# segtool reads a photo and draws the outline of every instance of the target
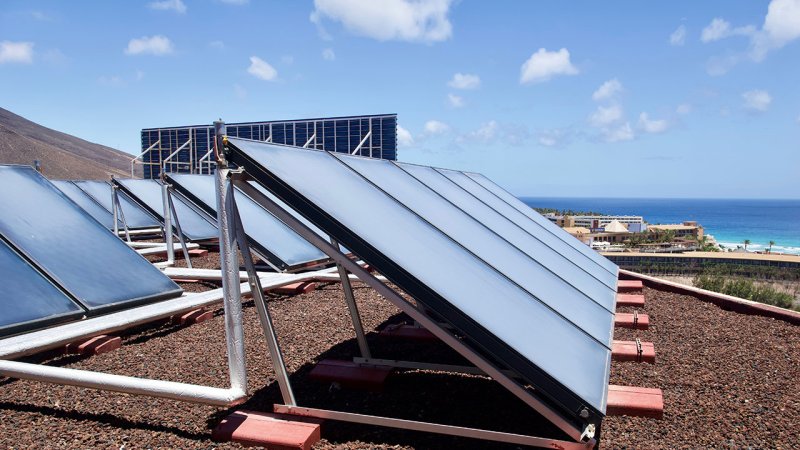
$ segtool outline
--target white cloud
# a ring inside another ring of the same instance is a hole
[[[328,34],[321,27],[324,18],[340,23],[351,33],[383,41],[394,40],[431,43],[449,39],[452,34],[452,25],[447,17],[453,0],[435,0],[425,1],[403,0],[314,0],[315,7],[310,16],[310,20],[318,26],[323,37]]]
[[[268,81],[273,81],[277,79],[277,70],[267,62],[256,56],[251,56],[250,59],[251,64],[247,70],[249,73],[257,78]]]
[[[768,92],[763,90],[753,90],[742,93],[742,97],[744,101],[744,105],[745,109],[755,112],[763,112],[767,111],[772,101],[772,98]]]
[[[603,129],[603,136],[605,141],[611,143],[618,142],[629,141],[635,138],[634,133],[629,121],[617,127],[612,129]]]
[[[150,54],[160,56],[169,54],[173,52],[173,47],[171,42],[167,37],[160,35],[155,35],[153,36],[144,36],[140,38],[130,40],[127,47],[124,52],[129,55]]]
[[[414,140],[410,132],[401,126],[397,124],[397,133],[398,147],[408,147],[414,145]]]
[[[148,4],[148,8],[156,10],[172,10],[178,13],[182,14],[186,13],[187,9],[186,5],[184,4],[182,0],[161,0],[159,1],[155,1]]]
[[[533,53],[531,57],[521,66],[520,84],[545,82],[558,75],[574,75],[579,72],[570,61],[570,53],[565,47],[558,51],[548,52],[545,48],[540,48],[537,52]]]
[[[772,0],[768,7],[768,11],[761,32],[757,33],[752,39],[750,57],[757,62],[763,60],[768,52],[782,47],[794,40],[800,38],[800,0]]]
[[[468,74],[456,73],[453,77],[448,83],[448,87],[449,86],[455,89],[460,89],[464,90],[471,89],[477,89],[480,85],[480,76],[472,74]]]
[[[29,64],[33,62],[33,51],[34,43],[30,42],[22,42],[0,41],[0,64],[7,63],[18,63]]]
[[[599,106],[595,112],[589,117],[590,124],[595,127],[605,127],[621,120],[623,115],[622,108],[618,105],[612,105],[607,107]]]
[[[562,129],[551,129],[541,131],[536,134],[536,138],[539,145],[546,147],[555,148],[564,147],[567,143],[570,137],[568,130]]]
[[[669,43],[674,46],[682,46],[685,44],[686,36],[686,28],[684,25],[680,25],[669,37]]]
[[[484,142],[488,142],[492,140],[497,136],[498,130],[498,124],[495,120],[491,120],[484,123],[476,130],[468,133],[466,136],[467,139],[480,141]]]
[[[324,60],[329,61],[333,61],[337,58],[336,57],[334,50],[330,48],[327,48],[322,51],[322,56]]]
[[[446,133],[450,130],[450,127],[446,124],[440,121],[434,120],[428,120],[424,126],[424,130],[425,134],[430,135],[438,135]]]
[[[692,110],[692,105],[687,103],[684,103],[679,105],[676,109],[676,113],[680,115],[685,115],[689,114]]]
[[[465,106],[465,100],[460,96],[450,93],[448,95],[448,101],[451,107],[456,108],[460,108]]]
[[[669,128],[669,123],[665,119],[657,120],[651,120],[646,112],[642,112],[639,117],[638,127],[644,131],[653,134],[662,133]]]
[[[623,90],[622,84],[615,78],[605,82],[594,92],[592,96],[593,100],[598,101],[609,99],[614,97]]]
[[[740,27],[732,28],[730,23],[721,18],[714,18],[709,25],[704,28],[701,33],[701,42],[706,43],[711,42],[734,36],[752,36],[756,31],[755,27],[751,25]]]

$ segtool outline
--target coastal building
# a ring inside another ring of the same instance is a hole
[[[695,221],[686,221],[681,224],[673,224],[651,225],[648,226],[648,232],[656,236],[664,234],[671,231],[675,237],[686,238],[692,238],[696,240],[702,240],[704,233],[704,228]]]
[[[587,245],[591,246],[592,242],[592,234],[590,230],[586,228],[582,227],[562,227],[565,231],[580,241]]]
[[[603,228],[612,222],[616,221],[626,226],[627,231],[636,232],[644,231],[646,228],[644,220],[642,216],[613,215],[609,216],[605,215],[580,215],[578,216],[572,216],[574,222],[573,226],[588,228],[594,230]]]

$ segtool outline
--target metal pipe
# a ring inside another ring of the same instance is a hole
[[[355,155],[359,152],[362,147],[371,136],[371,129],[364,137],[360,142],[356,148],[351,152],[351,155]]]
[[[215,133],[215,153],[218,158],[215,176],[215,185],[217,205],[217,221],[219,232],[220,260],[223,275],[222,284],[224,302],[226,341],[231,387],[246,390],[247,384],[241,300],[240,282],[238,266],[238,253],[236,248],[235,235],[231,228],[228,197],[233,194],[233,184],[228,182],[229,170],[223,156],[224,138],[226,132],[225,123],[221,121],[214,121]]]
[[[190,256],[188,251],[187,244],[185,240],[178,216],[176,212],[169,185],[168,185],[162,181],[162,182],[167,188],[166,192],[168,200],[169,208],[171,213],[171,217],[174,217],[175,221],[175,226],[183,254],[188,268],[192,268],[192,264]]]
[[[160,139],[159,139],[140,154],[132,159],[131,162],[131,178],[135,178],[134,168],[135,166],[136,161],[142,157],[154,148],[159,145],[160,145]]]
[[[17,358],[60,347],[68,343],[104,334],[109,334],[162,319],[201,307],[219,303],[224,297],[222,288],[198,293],[193,293],[177,298],[104,315],[28,333],[0,339],[0,358],[5,359]],[[328,273],[330,269],[300,274],[268,273],[260,277],[262,288],[268,290],[301,281],[313,279],[319,274]],[[249,283],[241,283],[240,289],[241,294],[250,294]],[[192,272],[204,269],[191,269],[190,278],[203,278]],[[169,268],[165,271],[190,271],[190,269]]]
[[[315,141],[316,137],[316,133],[315,132],[303,146],[303,148],[308,148],[308,147],[311,143]]]
[[[240,388],[235,387],[226,389],[190,384],[117,375],[83,370],[49,366],[23,362],[0,360],[0,373],[9,377],[76,386],[87,388],[141,395],[145,395],[176,400],[220,406],[231,406],[242,403],[246,396],[246,392]]]

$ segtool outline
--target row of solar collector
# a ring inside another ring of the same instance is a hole
[[[617,267],[538,214],[482,175],[230,138],[235,164],[255,179],[249,185],[327,239],[323,229],[403,289],[527,379],[539,372],[537,386],[554,381],[568,389],[602,415],[605,411],[616,293]],[[91,203],[74,199],[77,187],[108,212],[113,211],[111,185],[94,182],[60,183],[63,193],[30,168],[4,165],[0,180],[0,230],[9,267],[14,266],[32,286],[2,286],[0,332],[10,334],[27,327],[179,296],[180,288],[108,230],[108,222],[90,215]],[[248,240],[255,253],[280,270],[289,270],[328,258],[241,190],[234,194]],[[187,238],[201,241],[215,235],[216,197],[213,176],[170,174],[165,179],[174,192],[176,212]],[[141,225],[134,221],[134,206],[160,226],[163,207],[162,186],[155,180],[116,180],[122,213],[128,226]],[[33,318],[14,316],[10,299],[22,303]],[[48,284],[64,294],[62,299],[35,294],[34,283],[42,294]],[[49,305],[31,307],[38,299],[53,298]],[[28,305],[18,292],[33,298]]]

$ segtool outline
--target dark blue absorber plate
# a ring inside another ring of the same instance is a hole
[[[191,241],[202,241],[214,239],[218,237],[217,227],[199,213],[179,196],[172,195],[173,202],[184,236]],[[114,179],[118,184],[137,201],[164,224],[162,186],[159,180],[143,179]],[[175,222],[173,218],[173,228]]]
[[[91,310],[121,309],[141,303],[176,297],[183,291],[158,269],[112,234],[37,172],[28,166],[0,166],[0,233],[39,268],[83,305]]]
[[[98,203],[90,196],[71,182],[66,180],[51,180],[52,183],[68,197],[76,203],[83,209],[107,228],[113,231],[113,214],[111,213]]]
[[[4,241],[0,238],[0,337],[41,327],[47,324],[77,319],[83,315],[84,310],[30,264]]]
[[[156,228],[160,226],[158,220],[139,206],[123,193],[120,193],[119,197],[120,203],[128,228],[133,229]],[[112,197],[112,188],[109,183],[102,181],[96,181],[88,180],[86,181],[75,181],[75,184],[92,197],[110,212],[113,212]],[[122,223],[120,223],[118,228],[122,229]]]

